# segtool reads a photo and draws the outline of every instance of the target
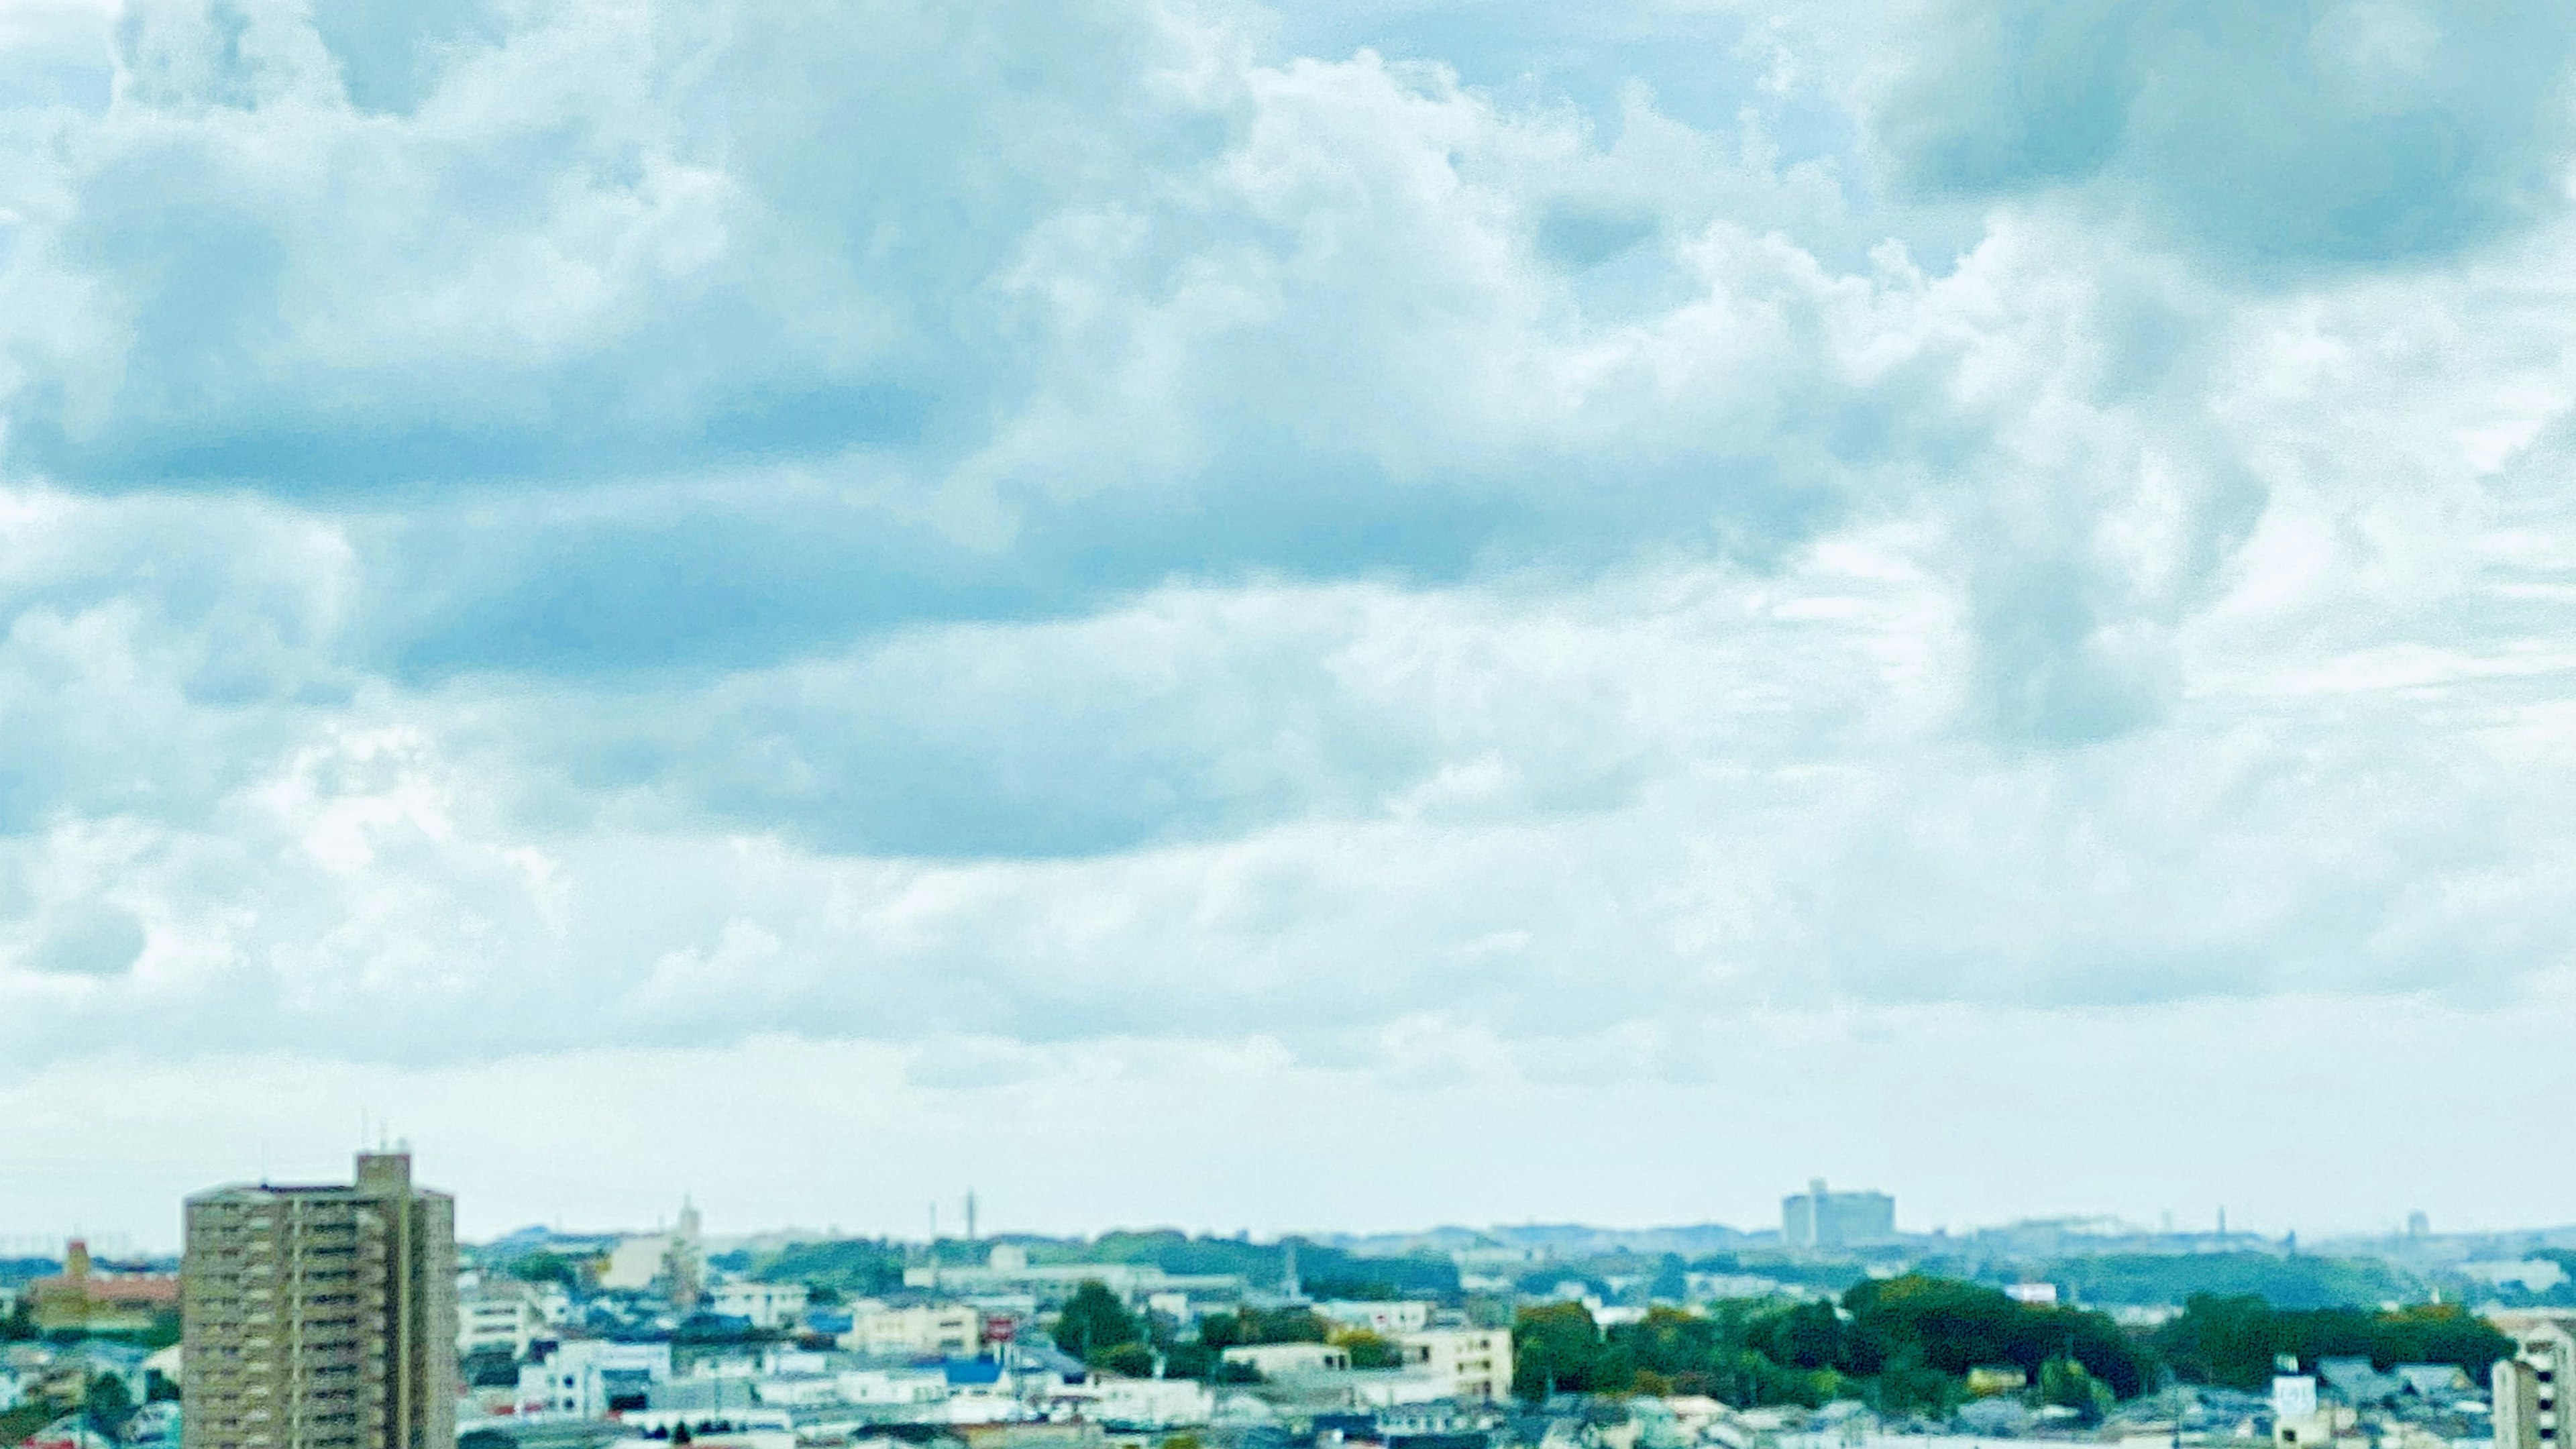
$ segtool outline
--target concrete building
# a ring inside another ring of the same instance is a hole
[[[2497,1313],[2490,1317],[2496,1327],[2514,1340],[2514,1354],[2497,1362],[2491,1371],[2494,1449],[2556,1449],[2567,1440],[2567,1416],[2562,1397],[2576,1371],[2576,1316],[2540,1312]]]
[[[1403,1367],[1442,1380],[1451,1386],[1453,1396],[1461,1400],[1497,1402],[1510,1395],[1514,1366],[1510,1331],[1501,1329],[1440,1329],[1404,1333],[1395,1337]]]
[[[1250,1367],[1265,1379],[1349,1370],[1351,1359],[1347,1350],[1333,1345],[1313,1343],[1282,1343],[1275,1344],[1231,1346],[1222,1350],[1221,1359],[1225,1364]]]
[[[1315,1304],[1312,1311],[1340,1327],[1364,1330],[1388,1337],[1423,1330],[1429,1325],[1432,1304],[1414,1300],[1376,1301],[1332,1300]]]
[[[460,1358],[480,1352],[507,1352],[513,1359],[525,1358],[533,1341],[546,1334],[548,1325],[530,1285],[504,1279],[482,1281],[460,1290],[457,1325],[457,1351]]]
[[[62,1274],[36,1279],[28,1285],[27,1304],[34,1327],[45,1333],[141,1332],[153,1328],[156,1318],[179,1309],[181,1283],[176,1275],[104,1269],[93,1260],[85,1240],[75,1238],[68,1243]]]
[[[1882,1243],[1895,1238],[1893,1197],[1874,1191],[1829,1192],[1824,1178],[1813,1179],[1807,1192],[1784,1198],[1782,1208],[1783,1243],[1791,1248],[1826,1249]]]
[[[192,1196],[185,1205],[183,1384],[185,1449],[451,1449],[455,1442],[456,1263],[452,1198],[413,1185],[408,1150],[359,1154],[351,1186],[228,1186]]]
[[[1096,1381],[1090,1407],[1092,1417],[1114,1429],[1157,1431],[1208,1425],[1215,1414],[1215,1394],[1201,1383],[1186,1379],[1145,1379],[1105,1376]]]
[[[1174,1293],[1232,1299],[1241,1295],[1246,1285],[1240,1276],[1221,1274],[1172,1274],[1150,1264],[1112,1263],[1030,1264],[1025,1247],[1004,1243],[991,1249],[984,1265],[952,1266],[935,1263],[907,1267],[903,1280],[907,1288],[934,1294],[979,1297],[1024,1293],[1044,1301],[1060,1302],[1086,1281],[1097,1281],[1129,1304],[1144,1302],[1158,1294]]]
[[[982,1315],[974,1306],[959,1304],[933,1304],[893,1307],[876,1300],[863,1300],[851,1306],[851,1327],[838,1337],[838,1346],[847,1351],[874,1355],[973,1356],[981,1347]]]
[[[517,1412],[520,1416],[551,1415],[593,1420],[647,1405],[653,1387],[672,1379],[672,1352],[669,1343],[618,1344],[592,1340],[564,1343],[542,1361],[520,1367]]]
[[[770,1330],[792,1325],[800,1319],[807,1305],[809,1291],[804,1285],[741,1281],[718,1286],[704,1301],[704,1306],[716,1315],[746,1320],[755,1328]]]

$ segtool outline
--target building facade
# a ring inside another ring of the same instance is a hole
[[[2567,1439],[2563,1393],[2576,1369],[2576,1325],[2563,1315],[2531,1312],[2495,1314],[2493,1322],[2514,1341],[2515,1351],[2491,1368],[2494,1449],[2558,1449]]]
[[[157,1320],[180,1309],[180,1281],[175,1275],[105,1269],[95,1263],[84,1240],[72,1239],[68,1245],[62,1274],[38,1279],[28,1285],[28,1306],[33,1324],[39,1331],[79,1333],[140,1332],[153,1328]]]
[[[1887,1242],[1895,1237],[1893,1197],[1874,1191],[1831,1192],[1822,1178],[1811,1181],[1808,1191],[1784,1198],[1782,1206],[1783,1244],[1791,1248],[1827,1249]]]
[[[1448,1382],[1455,1398],[1470,1401],[1499,1401],[1510,1395],[1514,1370],[1511,1336],[1509,1330],[1464,1328],[1414,1331],[1395,1338],[1403,1364]]]
[[[360,1154],[350,1186],[226,1186],[186,1201],[183,1327],[183,1449],[451,1449],[455,1442],[456,1262],[452,1198],[413,1186],[408,1151]]]

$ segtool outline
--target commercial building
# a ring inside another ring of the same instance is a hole
[[[1785,1197],[1782,1206],[1782,1242],[1790,1248],[1827,1249],[1882,1243],[1895,1238],[1893,1197],[1874,1191],[1829,1192],[1824,1178],[1812,1179],[1807,1192]]]
[[[350,1186],[227,1186],[188,1198],[185,1210],[183,1429],[185,1449],[451,1449],[455,1442],[456,1263],[452,1198],[413,1185],[408,1151],[359,1154]]]

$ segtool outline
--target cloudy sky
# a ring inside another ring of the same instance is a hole
[[[1894,1190],[1909,1228],[2079,1210],[2312,1231],[2576,1219],[2565,1123],[2576,1000],[2575,10],[2555,0],[1821,0],[1118,0],[0,0],[0,1232],[175,1237],[177,1194],[227,1177],[337,1173],[368,1119],[410,1136],[472,1231],[650,1222],[691,1190],[718,1231],[781,1222],[907,1232],[972,1183],[995,1227],[1373,1227],[1453,1221],[1762,1222],[1811,1173]]]

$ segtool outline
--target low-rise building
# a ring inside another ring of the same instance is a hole
[[[1387,1337],[1420,1331],[1428,1327],[1433,1305],[1427,1302],[1410,1300],[1384,1301],[1331,1300],[1315,1304],[1312,1311],[1341,1327],[1366,1330]]]
[[[1215,1394],[1196,1380],[1105,1377],[1096,1380],[1090,1406],[1091,1416],[1114,1429],[1164,1430],[1207,1425],[1215,1414]]]
[[[479,1282],[459,1296],[457,1323],[457,1352],[461,1358],[482,1352],[507,1351],[513,1359],[526,1357],[533,1342],[548,1328],[534,1294],[526,1284],[504,1279]]]
[[[841,1371],[837,1379],[842,1401],[856,1405],[918,1407],[941,1404],[950,1396],[947,1375],[937,1368],[891,1367]]]
[[[851,1326],[838,1337],[839,1346],[848,1351],[866,1354],[968,1356],[978,1351],[982,1334],[982,1313],[972,1306],[952,1303],[892,1306],[873,1300],[863,1300],[850,1306]]]
[[[1511,1337],[1506,1329],[1429,1329],[1401,1334],[1395,1338],[1402,1365],[1448,1382],[1453,1396],[1463,1400],[1500,1401],[1510,1394],[1514,1368]]]
[[[717,1286],[706,1300],[707,1309],[720,1316],[744,1319],[757,1328],[770,1330],[792,1325],[801,1318],[807,1305],[808,1291],[803,1285],[740,1281]]]
[[[672,1376],[671,1346],[667,1343],[621,1344],[595,1340],[562,1343],[540,1362],[520,1367],[517,1412],[521,1415],[549,1414],[594,1420],[646,1407],[655,1386],[669,1383]]]
[[[95,1263],[84,1240],[74,1239],[69,1243],[62,1273],[30,1282],[27,1293],[29,1313],[34,1327],[45,1333],[129,1333],[150,1330],[157,1320],[177,1312],[180,1305],[180,1280],[176,1274],[114,1270]]]
[[[1221,1359],[1224,1364],[1249,1367],[1266,1379],[1349,1370],[1351,1364],[1348,1350],[1334,1345],[1314,1343],[1275,1344],[1230,1346],[1222,1350]]]

